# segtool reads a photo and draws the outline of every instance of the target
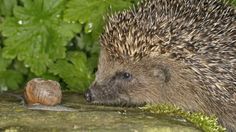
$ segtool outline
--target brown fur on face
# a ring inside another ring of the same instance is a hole
[[[93,96],[92,99],[94,103],[126,105],[140,105],[148,103],[167,103],[176,104],[190,110],[195,110],[205,106],[202,100],[198,97],[198,93],[195,89],[201,86],[194,81],[194,73],[188,68],[171,60],[168,60],[165,56],[150,58],[144,58],[137,62],[118,62],[114,60],[108,58],[106,51],[102,50],[100,57],[98,69],[96,76],[96,79],[90,89]],[[128,73],[131,77],[124,77]]]
[[[127,62],[121,63],[107,57],[106,51],[102,50],[100,56],[98,70],[96,74],[96,78],[94,82],[89,89],[91,93],[92,98],[90,103],[99,104],[109,105],[130,106],[141,106],[147,103],[158,104],[164,103],[167,104],[173,104],[178,106],[186,110],[196,112],[203,112],[209,115],[216,114],[219,118],[219,122],[229,129],[229,131],[234,130],[235,124],[235,112],[236,106],[234,105],[226,104],[218,102],[217,104],[211,100],[211,95],[206,91],[203,90],[205,89],[196,79],[196,74],[189,68],[180,63],[176,63],[174,60],[166,58],[166,56],[162,56],[151,58],[144,58],[140,61],[131,63]],[[125,73],[130,74],[130,77],[126,78]]]
[[[217,0],[146,0],[138,6],[140,7],[131,10],[122,12],[110,17],[106,26],[105,31],[101,37],[101,51],[97,75],[95,81],[91,86],[87,96],[88,101],[93,103],[113,105],[142,105],[148,103],[166,103],[176,105],[186,110],[203,112],[209,115],[214,114],[219,117],[219,121],[230,131],[236,131],[236,9]]]

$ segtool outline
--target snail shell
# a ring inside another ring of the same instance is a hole
[[[62,94],[60,85],[58,82],[50,80],[45,80],[40,78],[37,78],[30,80],[27,84],[25,88],[24,95],[25,100],[28,105],[37,104],[46,105],[51,106],[56,105],[61,103]]]

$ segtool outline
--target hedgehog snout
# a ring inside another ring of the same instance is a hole
[[[85,94],[84,92],[84,97],[86,101],[91,103],[91,101],[92,103],[95,99],[94,90],[93,92],[94,87],[97,87],[96,83],[97,84],[95,81],[94,83],[92,83],[88,89],[89,90],[86,90]]]
[[[90,89],[89,89],[84,93],[84,97],[87,102],[92,102],[93,101],[92,94]]]

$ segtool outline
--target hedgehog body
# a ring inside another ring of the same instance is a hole
[[[130,10],[121,12],[110,17],[106,26],[105,31],[101,37],[101,52],[96,79],[86,95],[88,100],[94,103],[109,104],[134,105],[139,105],[147,103],[168,103],[177,105],[187,110],[204,112],[208,114],[216,114],[219,118],[219,122],[223,124],[230,131],[236,131],[236,9],[218,0],[147,0]]]

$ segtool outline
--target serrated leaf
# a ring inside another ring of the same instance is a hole
[[[19,72],[11,70],[8,70],[4,71],[0,71],[0,88],[3,87],[7,87],[7,89],[13,89],[11,90],[19,88],[20,84],[22,84],[23,80],[23,75]]]
[[[78,21],[81,23],[87,23],[85,27],[85,32],[90,33],[92,30],[93,37],[96,38],[101,33],[104,22],[103,18],[108,12],[110,8],[110,12],[112,12],[124,9],[124,8],[128,8],[132,3],[128,0],[72,0],[67,3],[67,8],[65,11],[65,13],[64,18],[69,21]]]
[[[66,46],[68,42],[74,35],[76,33],[80,32],[81,28],[81,25],[77,23],[67,23],[62,21],[61,17],[62,11],[64,8],[64,0],[23,0],[23,6],[18,6],[14,8],[14,17],[8,17],[3,21],[2,30],[2,35],[8,38],[4,42],[5,46],[3,49],[3,56],[6,58],[12,59],[16,57],[18,58],[18,60],[24,61],[25,65],[30,67],[31,71],[37,75],[43,74],[51,63],[57,59],[65,57]]]
[[[82,92],[87,88],[93,79],[92,71],[88,68],[87,58],[85,54],[82,52],[69,52],[67,55],[67,60],[59,60],[54,64],[51,66],[50,67],[49,71],[56,75],[59,75],[67,84],[70,89]]]

